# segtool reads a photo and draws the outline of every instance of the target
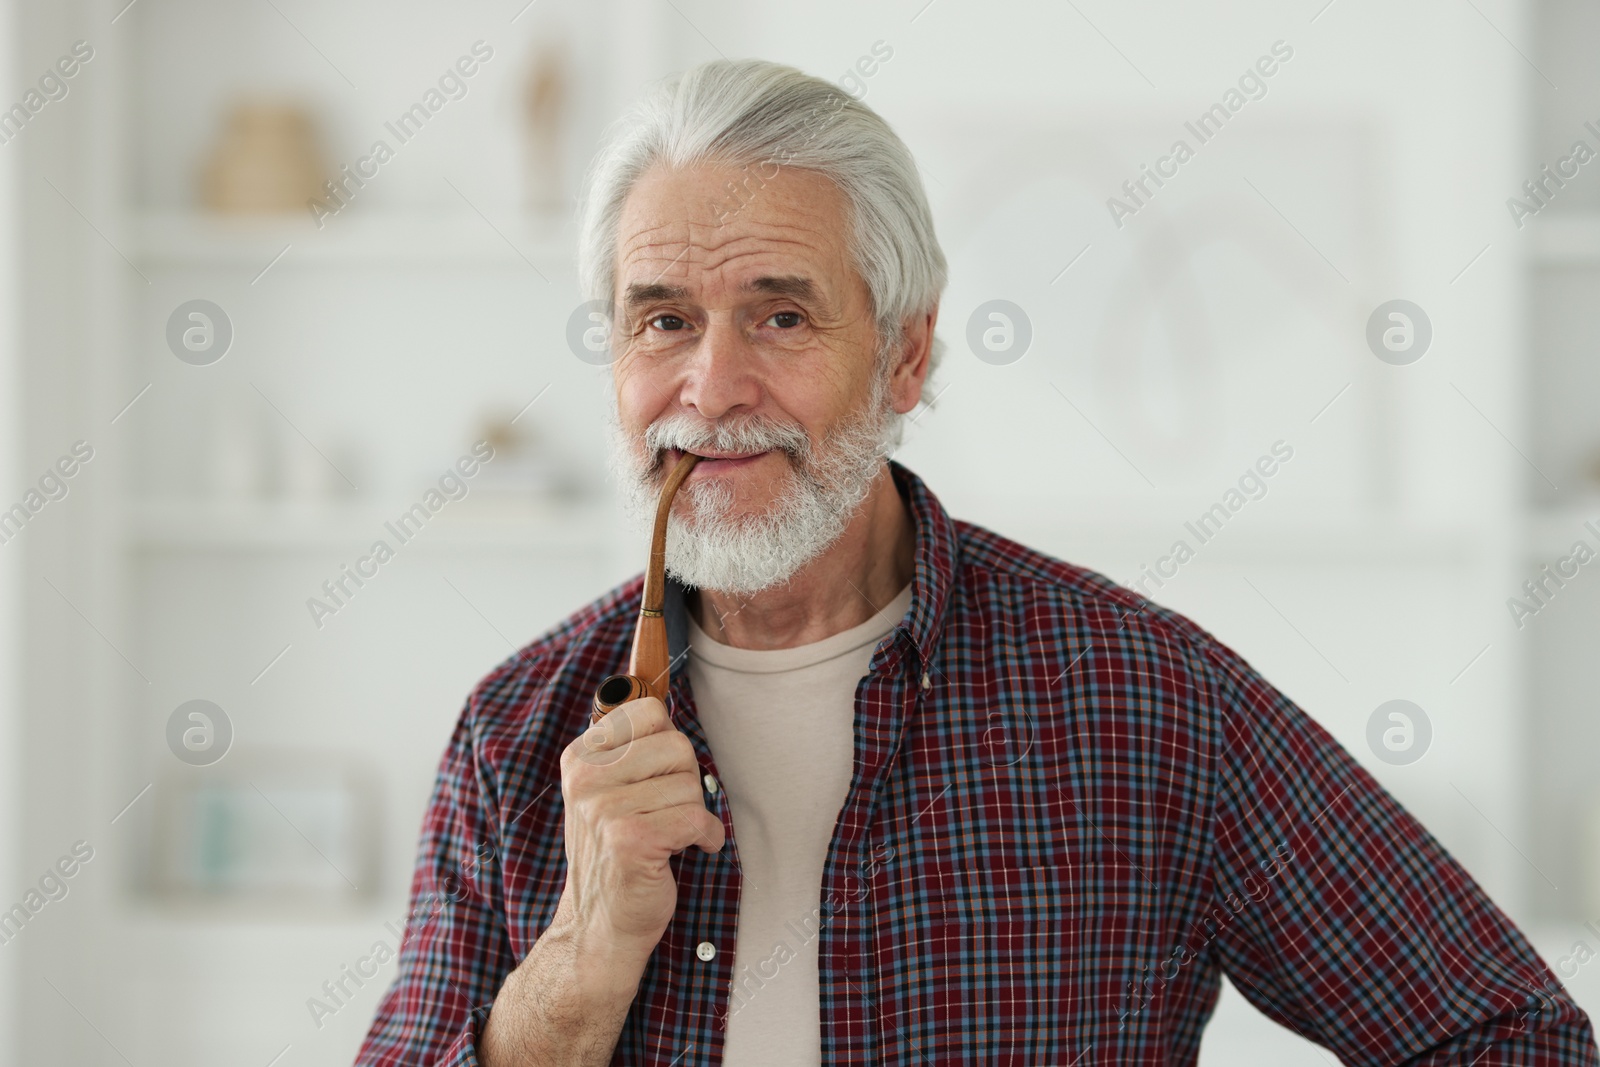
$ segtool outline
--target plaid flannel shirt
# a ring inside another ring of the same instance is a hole
[[[1256,1008],[1352,1064],[1600,1065],[1589,1020],[1511,922],[1438,842],[1317,723],[1198,625],[1104,578],[951,518],[915,474],[892,465],[916,526],[912,607],[876,649],[856,692],[853,776],[825,858],[818,915],[796,917],[795,932],[817,939],[823,1062],[831,1064],[1193,1064],[1224,972]],[[635,578],[500,664],[470,695],[443,757],[422,833],[398,978],[383,999],[357,1062],[374,1065],[469,1065],[495,993],[552,918],[566,878],[559,754],[586,727],[595,684],[625,662],[641,591]],[[687,1067],[719,1063],[730,1003],[760,990],[733,989],[740,876],[736,812],[723,789],[704,795],[728,835],[717,855],[691,848],[672,858],[678,908],[648,963],[615,1047],[614,1064]],[[707,774],[717,774],[681,664],[671,683],[670,711]],[[670,588],[667,614],[675,653],[686,648],[682,589]]]

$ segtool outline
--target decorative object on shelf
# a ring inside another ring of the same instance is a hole
[[[482,416],[474,438],[488,442],[494,449],[493,460],[484,464],[475,480],[474,491],[496,496],[528,499],[547,498],[575,498],[582,495],[583,487],[571,473],[571,464],[565,463],[529,418],[507,415],[503,413]]]
[[[567,207],[563,176],[561,141],[571,95],[566,48],[560,44],[546,44],[536,52],[528,74],[524,97],[525,116],[526,204],[530,211],[543,215],[555,215]]]
[[[1591,448],[1583,464],[1581,472],[1585,482],[1584,488],[1589,495],[1600,493],[1600,444]]]
[[[309,200],[323,195],[322,184],[329,178],[315,134],[313,118],[305,107],[286,102],[244,101],[235,104],[225,119],[222,135],[204,167],[200,181],[202,205],[213,211],[231,214],[253,214],[304,211]]]
[[[375,779],[355,761],[326,753],[257,753],[204,768],[185,769],[164,779],[158,788],[150,886],[161,896],[190,900],[345,904],[371,899],[378,889],[378,806]]]

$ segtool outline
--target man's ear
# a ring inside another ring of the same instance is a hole
[[[909,317],[902,325],[902,339],[890,380],[890,394],[893,407],[897,414],[906,414],[913,410],[921,399],[923,386],[931,369],[932,348],[939,305],[935,303],[926,313]]]

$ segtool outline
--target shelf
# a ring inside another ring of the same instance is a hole
[[[1227,565],[1265,563],[1331,565],[1463,565],[1482,557],[1489,551],[1482,531],[1464,527],[1418,528],[1385,521],[1352,522],[1348,520],[1239,522],[1210,533],[1204,542],[1185,524],[1168,518],[1158,523],[1064,527],[1040,532],[1036,540],[1080,552],[1090,551],[1112,557],[1136,555],[1151,563],[1181,539],[1193,549],[1197,562]]]
[[[1116,519],[1070,519],[993,506],[976,518],[988,529],[1069,560],[1086,556],[1150,555],[1181,537],[1198,546],[1197,557],[1220,563],[1275,561],[1329,563],[1459,563],[1478,558],[1487,548],[1482,530],[1461,526],[1417,526],[1383,518],[1256,521],[1246,515],[1202,544],[1173,516],[1124,513]],[[226,504],[202,500],[154,499],[129,504],[132,548],[146,554],[200,550],[249,552],[345,550],[382,538],[395,545],[396,536],[384,526],[410,507],[411,502],[336,501],[332,502],[255,501]],[[473,499],[449,504],[408,543],[437,550],[607,551],[632,531],[609,501],[560,502],[526,497]],[[1539,545],[1569,546],[1583,519],[1565,514],[1541,518],[1533,525],[1547,531]]]
[[[987,508],[979,525],[1058,557],[1148,555],[1180,538],[1200,547],[1196,555],[1218,563],[1279,561],[1333,563],[1466,562],[1488,551],[1485,531],[1459,525],[1421,526],[1380,518],[1241,522],[1218,531],[1204,545],[1174,517],[1126,514],[1116,519],[1063,520],[1060,516]],[[202,500],[158,499],[130,503],[130,547],[145,554],[199,550],[254,552],[348,549],[381,537],[395,544],[396,536],[385,528],[413,502],[331,501],[253,501],[228,504]],[[570,502],[523,497],[477,500],[464,507],[451,503],[406,543],[439,550],[605,551],[614,543],[613,531],[630,529],[609,501]],[[1600,528],[1600,501],[1590,507],[1572,506],[1536,510],[1525,517],[1522,540],[1526,556],[1546,558],[1564,554],[1581,538],[1600,551],[1600,536],[1583,528],[1588,521]]]
[[[1070,514],[1042,512],[997,500],[958,507],[956,517],[968,518],[1001,535],[1074,563],[1090,559],[1154,561],[1181,538],[1192,547],[1197,561],[1219,564],[1280,562],[1290,564],[1341,565],[1358,563],[1448,565],[1470,564],[1493,552],[1492,530],[1460,522],[1419,521],[1374,514],[1300,512],[1293,515],[1240,513],[1218,529],[1208,528],[1203,542],[1186,523],[1204,511],[1204,505],[1158,511],[1108,500],[1080,502]]]
[[[572,272],[575,253],[574,238],[565,230],[563,220],[514,215],[491,222],[473,212],[454,213],[366,212],[352,211],[326,220],[320,230],[307,214],[256,217],[233,217],[181,211],[140,213],[125,219],[126,243],[133,260],[150,267],[227,267],[261,273],[270,263],[277,270],[299,266],[358,263],[415,266],[464,263],[527,270],[532,267],[549,277]]]
[[[414,502],[332,501],[252,501],[229,504],[200,500],[140,500],[129,505],[131,548],[147,554],[197,551],[280,552],[363,549],[380,538],[398,550],[400,538],[388,528]],[[474,499],[450,503],[414,533],[407,530],[406,546],[429,550],[587,551],[592,553],[609,551],[616,529],[629,529],[612,507],[598,502],[543,502],[532,498]]]

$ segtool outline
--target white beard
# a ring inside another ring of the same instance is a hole
[[[630,516],[644,529],[653,520],[659,492],[662,450],[748,452],[774,450],[788,457],[790,487],[761,514],[737,518],[728,515],[736,502],[728,487],[712,482],[684,484],[677,497],[692,509],[667,525],[666,570],[686,586],[746,596],[785,582],[836,542],[861,504],[898,438],[900,416],[888,404],[887,383],[877,374],[867,403],[816,448],[801,427],[761,417],[733,417],[711,424],[686,414],[670,415],[650,425],[641,439],[622,430],[613,397],[611,405],[612,463]]]

